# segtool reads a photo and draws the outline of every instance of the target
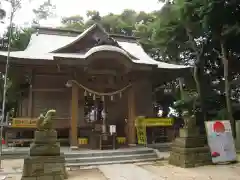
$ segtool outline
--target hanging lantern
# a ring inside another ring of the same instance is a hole
[[[87,91],[85,89],[84,94],[84,96],[87,96]]]
[[[110,97],[111,101],[115,100],[114,99],[114,96],[113,95]]]
[[[120,92],[119,95],[120,98],[122,98],[122,92]]]
[[[93,100],[96,100],[96,96],[97,95],[93,94]]]
[[[104,101],[104,96],[101,96],[101,100]]]
[[[89,96],[92,96],[92,93],[89,93]]]

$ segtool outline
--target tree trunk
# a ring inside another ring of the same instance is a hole
[[[199,47],[197,45],[191,32],[192,32],[191,28],[189,28],[188,24],[185,24],[185,29],[189,39],[189,41],[191,44],[191,48],[195,51],[196,55],[196,61],[194,67],[194,71],[193,75],[195,83],[196,83],[196,87],[199,97],[201,108],[202,113],[203,117],[203,121],[205,121],[207,120],[205,104],[205,97],[203,91],[202,82],[202,78],[200,78],[203,74],[203,68],[205,63],[203,60],[205,59],[201,59],[203,53],[204,43],[200,50]]]
[[[199,95],[199,97],[201,108],[202,113],[203,117],[203,121],[206,121],[207,119],[206,113],[205,102],[205,97],[203,92],[203,88],[202,87],[200,78],[199,78],[202,74],[200,68],[203,68],[198,66],[200,66],[203,64],[198,63],[200,64],[195,64],[194,69],[194,74],[193,74],[196,85],[196,88]]]
[[[183,86],[183,82],[182,78],[178,78],[178,82],[180,90],[180,94],[181,100],[184,100],[184,93]]]
[[[226,52],[226,50],[224,46],[224,44],[221,40],[220,44],[221,48],[221,52],[222,56],[221,57],[222,63],[224,67],[224,78],[225,84],[224,82],[225,86],[225,96],[227,112],[228,120],[229,118],[232,127],[233,137],[235,137],[236,133],[235,125],[235,121],[233,117],[232,111],[232,107],[230,97],[231,96],[230,91],[231,88],[230,87],[228,72],[228,58]]]
[[[199,76],[201,75],[199,71],[199,68],[196,64],[194,67],[194,72],[193,74],[194,80],[196,84],[196,88],[199,95],[200,104],[201,108],[201,114],[198,118],[196,115],[196,125],[200,127],[200,133],[205,135],[206,133],[205,129],[205,125],[204,122],[207,121],[206,111],[205,104],[205,97],[202,90],[204,88],[201,88],[201,82]]]

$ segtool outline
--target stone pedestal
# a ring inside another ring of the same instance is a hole
[[[236,135],[235,146],[238,152],[239,150],[240,152],[240,120],[237,120],[236,123]]]
[[[195,167],[204,165],[208,165],[211,164],[211,156],[210,151],[208,146],[205,146],[205,138],[201,136],[200,137],[199,131],[200,130],[196,127],[192,128],[184,128],[180,129],[180,136],[173,142],[171,151],[170,153],[169,164],[185,168]]]
[[[64,154],[60,154],[60,147],[57,142],[57,133],[54,129],[50,131],[36,131],[35,134],[35,138],[33,143],[31,144],[30,149],[29,155],[28,157],[24,159],[24,165],[23,169],[22,180],[38,180],[42,179],[47,180],[62,180],[67,178],[67,174],[65,168],[65,159]]]

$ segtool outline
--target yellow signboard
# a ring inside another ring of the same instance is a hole
[[[142,125],[147,127],[162,126],[172,126],[174,122],[175,121],[171,118],[144,118],[140,117],[136,119],[136,124],[134,125],[138,126],[142,126]]]
[[[169,118],[146,118],[145,120],[144,118],[144,123],[147,127],[156,126],[172,126],[173,124],[173,119]]]
[[[147,144],[147,140],[146,127],[158,127],[156,126],[166,127],[173,126],[174,120],[171,118],[152,118],[138,117],[135,122],[135,124],[137,132],[138,144],[142,144],[145,145]]]
[[[146,145],[147,143],[146,128],[145,126],[139,126],[135,129],[137,130],[138,144]]]
[[[21,118],[15,118],[12,120],[12,124],[11,126],[15,128],[36,128],[36,125],[37,119]]]

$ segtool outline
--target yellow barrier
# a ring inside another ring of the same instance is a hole
[[[138,117],[135,122],[136,130],[137,132],[138,144],[146,145],[147,143],[146,127],[158,127],[156,126],[163,127],[168,127],[173,126],[174,122],[175,121],[171,118],[152,118]]]
[[[78,141],[79,145],[87,145],[88,143],[88,138],[78,138]]]
[[[120,144],[126,144],[126,137],[117,137],[117,143]]]

